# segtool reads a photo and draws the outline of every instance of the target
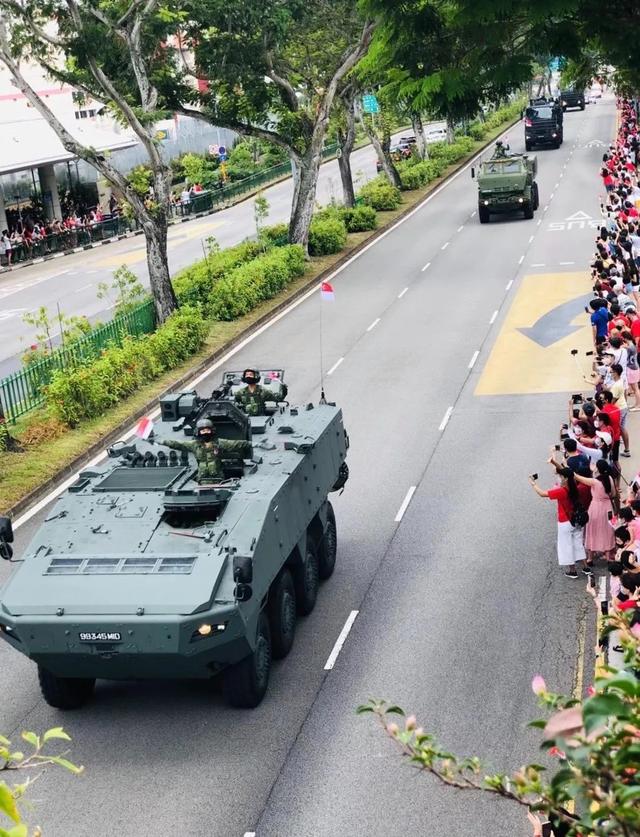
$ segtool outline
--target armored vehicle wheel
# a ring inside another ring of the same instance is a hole
[[[539,207],[539,191],[537,183],[534,182],[532,186],[533,204],[533,208],[535,212]]]
[[[225,698],[231,706],[242,708],[254,708],[261,702],[268,688],[272,656],[271,636],[268,619],[263,611],[259,617],[255,650],[247,657],[224,672],[224,690]]]
[[[525,202],[524,207],[524,219],[532,219],[534,216],[534,211],[533,206],[531,202]]]
[[[481,206],[478,211],[480,223],[484,224],[490,222],[490,212],[487,207]]]
[[[93,693],[95,684],[95,678],[62,678],[54,675],[42,667],[38,665],[38,676],[42,695],[47,703],[51,706],[60,709],[73,709],[81,707],[89,700]]]
[[[528,152],[532,150],[532,144],[529,142],[525,142],[525,150]]]
[[[297,609],[301,615],[307,615],[311,613],[314,608],[317,598],[319,582],[318,558],[311,541],[308,537],[308,543],[305,558],[304,566],[298,569],[295,576],[295,582]]]
[[[269,597],[268,614],[272,643],[272,654],[275,659],[284,658],[290,651],[294,641],[296,622],[296,595],[292,575],[286,567],[274,582]]]
[[[327,505],[327,523],[319,549],[318,558],[318,567],[319,577],[322,581],[328,579],[333,573],[335,567],[337,551],[337,531],[334,511],[330,502]]]

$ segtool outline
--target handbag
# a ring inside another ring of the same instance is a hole
[[[589,515],[587,510],[583,508],[580,504],[576,504],[571,515],[570,520],[571,525],[575,528],[583,528],[589,522]]]

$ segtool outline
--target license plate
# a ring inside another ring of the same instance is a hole
[[[97,632],[79,632],[79,640],[82,642],[89,642],[93,643],[98,642],[122,642],[122,637],[120,632],[99,631]]]

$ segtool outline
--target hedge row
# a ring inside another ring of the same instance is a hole
[[[185,306],[174,313],[154,333],[137,338],[127,337],[121,346],[112,346],[104,350],[100,358],[83,364],[72,370],[56,370],[46,391],[46,399],[54,416],[73,428],[83,420],[97,417],[145,384],[178,365],[196,352],[204,342],[208,329],[199,309]]]

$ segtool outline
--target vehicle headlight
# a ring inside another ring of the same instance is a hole
[[[191,636],[191,640],[192,642],[197,640],[213,636],[222,633],[226,630],[227,624],[226,622],[216,624],[204,623],[198,626]]]
[[[524,199],[521,197],[518,199],[519,203],[524,203]]]
[[[556,138],[557,134],[556,133],[552,133],[552,138]]]
[[[484,200],[484,205],[489,205],[489,200],[484,199],[486,200]]]
[[[563,100],[562,103],[562,105],[566,105],[567,104],[566,101]]]

